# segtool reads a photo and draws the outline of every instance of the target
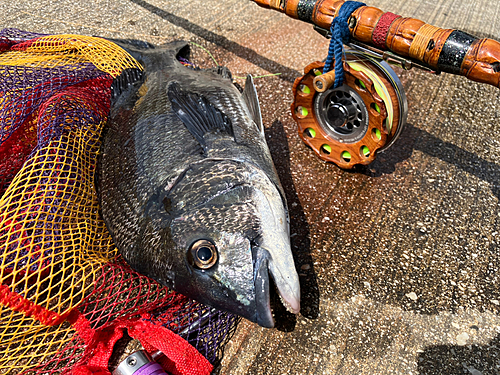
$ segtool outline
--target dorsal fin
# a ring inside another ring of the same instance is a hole
[[[203,146],[205,146],[204,134],[209,133],[222,132],[234,137],[231,120],[222,112],[216,108],[204,97],[195,93],[187,92],[182,91],[177,82],[173,82],[168,85],[167,93],[173,110],[196,140]]]
[[[125,91],[129,86],[133,85],[138,82],[143,81],[144,77],[144,72],[136,68],[127,68],[122,71],[118,77],[114,78],[111,86],[111,90],[112,98],[115,99]]]
[[[260,132],[264,135],[264,129],[260,107],[256,89],[253,80],[252,76],[249,74],[246,79],[244,91],[243,91],[242,95],[246,103],[251,115],[253,120],[257,126]]]

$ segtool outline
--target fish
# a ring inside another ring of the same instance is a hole
[[[113,84],[113,97],[106,129],[102,137],[97,177],[97,187],[102,217],[118,250],[132,269],[182,294],[202,303],[243,317],[264,327],[274,327],[274,321],[270,301],[270,291],[273,284],[285,307],[296,315],[300,310],[300,288],[290,243],[288,210],[284,193],[266,142],[257,93],[251,75],[247,76],[244,90],[234,85],[230,69],[223,67],[204,69],[194,68],[180,62],[189,60],[189,44],[181,40],[157,47],[145,42],[115,41],[142,65],[144,71],[126,70]]]

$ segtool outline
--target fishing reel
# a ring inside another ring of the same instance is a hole
[[[350,168],[358,164],[368,164],[374,160],[377,154],[391,146],[400,134],[407,117],[407,104],[405,95],[399,79],[387,63],[399,65],[405,70],[414,66],[432,73],[444,72],[464,76],[473,81],[489,84],[500,88],[500,42],[487,38],[478,38],[457,29],[445,29],[428,24],[415,18],[405,17],[354,1],[338,0],[252,0],[260,6],[284,13],[291,17],[314,25],[315,30],[327,38],[332,38],[329,53],[339,53],[339,44],[347,44],[356,50],[345,53],[343,64],[347,83],[337,88],[331,88],[332,72],[323,73],[323,63],[314,63],[306,67],[304,76],[295,81],[292,114],[299,127],[299,134],[306,144],[312,148],[321,159],[335,163],[344,168]]]
[[[387,62],[378,60],[356,51],[346,51],[343,65],[345,74],[344,83],[336,88],[332,87],[335,77],[334,71],[323,74],[324,63],[316,62],[309,64],[305,69],[304,76],[296,79],[293,87],[294,101],[291,108],[293,117],[298,125],[298,132],[303,141],[314,150],[318,157],[325,161],[332,162],[342,168],[349,169],[358,164],[366,165],[374,161],[378,153],[385,151],[396,141],[405,125],[408,111],[407,99],[402,85],[397,75]]]

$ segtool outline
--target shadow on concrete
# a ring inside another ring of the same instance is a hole
[[[418,357],[418,374],[423,375],[456,375],[460,374],[477,375],[496,375],[500,374],[500,335],[498,335],[486,345],[475,345],[477,344],[463,346],[453,345],[442,345],[427,347]]]
[[[282,73],[278,78],[293,82],[295,78],[302,75],[300,72],[280,64],[257,53],[253,50],[228,39],[224,36],[215,33],[191,22],[186,19],[173,14],[151,4],[143,0],[129,0],[133,3],[183,29],[194,34],[207,41],[218,45],[239,57],[249,61],[258,66],[268,71]]]
[[[266,128],[266,137],[273,159],[276,168],[285,192],[290,214],[290,223],[291,243],[296,267],[299,273],[301,292],[301,314],[310,319],[316,319],[319,314],[319,296],[317,280],[313,267],[313,263],[310,251],[310,236],[309,225],[300,202],[294,185],[290,167],[290,153],[286,133],[281,122],[276,119],[270,128]],[[286,311],[282,304],[279,302],[279,298],[275,296],[274,310],[276,317],[277,329],[284,331],[290,331],[294,329],[296,322],[296,316]],[[305,271],[300,267],[307,265]]]
[[[374,162],[368,166],[361,166],[354,171],[373,177],[394,173],[396,164],[397,164],[409,158],[414,150],[418,150],[432,157],[434,157],[446,162],[490,184],[493,194],[500,199],[500,165],[494,163],[486,160],[473,153],[459,147],[451,143],[443,141],[426,131],[407,124],[401,136],[391,148],[384,152],[379,154]],[[443,124],[436,124],[437,127],[444,126]]]

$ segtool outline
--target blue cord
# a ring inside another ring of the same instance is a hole
[[[333,19],[331,26],[331,34],[332,34],[327,57],[323,70],[323,74],[329,72],[332,68],[333,59],[335,62],[335,79],[333,87],[335,88],[342,85],[344,78],[343,61],[342,63],[343,51],[343,44],[348,42],[350,35],[348,24],[348,20],[352,13],[361,6],[365,6],[367,4],[356,1],[346,1],[341,7],[339,11],[338,16]]]

